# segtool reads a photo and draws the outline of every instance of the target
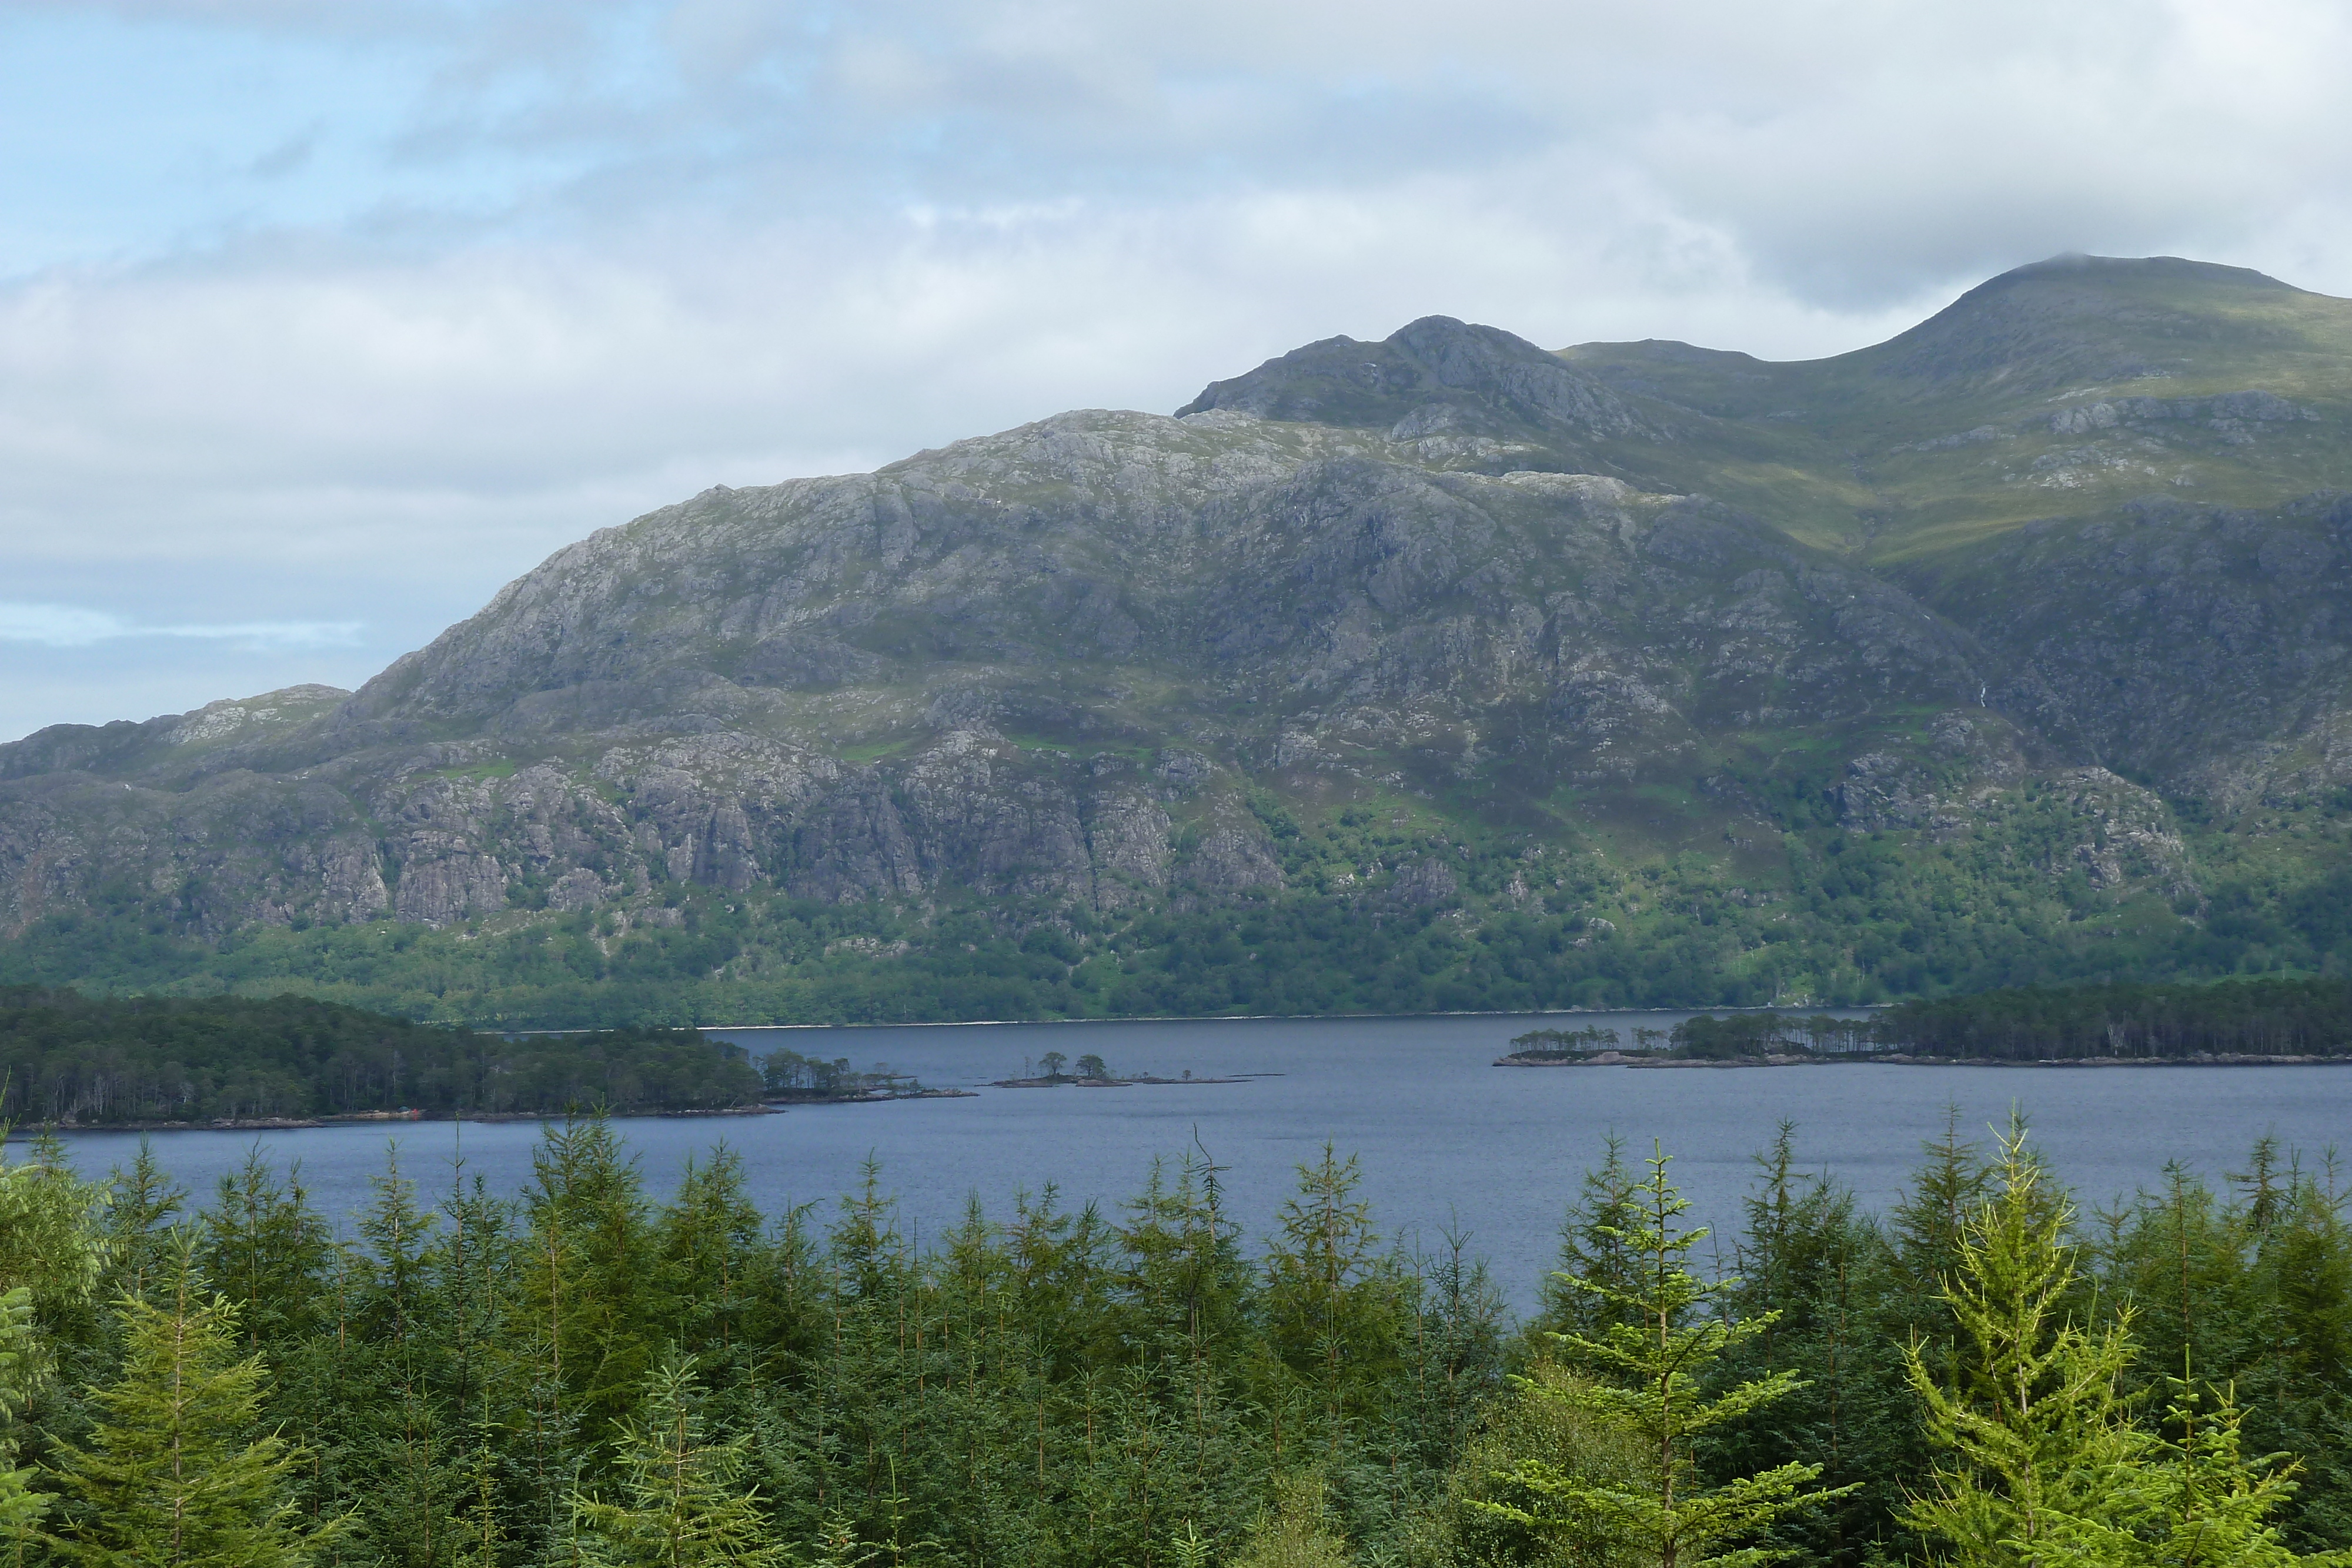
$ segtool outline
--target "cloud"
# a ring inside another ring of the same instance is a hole
[[[110,613],[66,605],[0,601],[0,642],[29,643],[55,649],[86,648],[99,643],[142,638],[194,639],[238,643],[255,651],[306,650],[354,644],[362,629],[359,622],[285,622],[244,623],[137,625]]]
[[[1785,358],[1836,352],[1888,336],[1993,271],[2060,251],[2196,254],[2352,293],[2352,110],[2327,74],[2347,51],[2347,13],[2318,0],[2089,0],[2062,12],[2016,0],[1631,6],[1591,0],[1202,0],[1180,9],[1040,0],[879,0],[829,9],[735,0],[0,0],[0,135],[56,151],[0,172],[0,540],[19,606],[0,614],[1,678],[91,718],[103,689],[8,661],[31,650],[147,652],[157,673],[139,701],[203,702],[199,682],[346,677],[424,640],[564,542],[707,486],[854,469],[1076,405],[1176,407],[1206,382],[1334,332],[1375,338],[1433,310],[1493,322],[1545,344],[1660,335]],[[247,664],[197,663],[188,601],[206,605],[205,652],[258,649]],[[341,644],[259,628],[348,628]]]

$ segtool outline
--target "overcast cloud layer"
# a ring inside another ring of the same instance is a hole
[[[2352,111],[2336,84],[2352,30],[2340,4],[1811,0],[1637,6],[1578,0],[1201,0],[1181,6],[860,0],[855,6],[730,0],[0,0],[0,738],[58,721],[140,717],[311,679],[352,685],[570,539],[705,487],[853,469],[1078,405],[1172,409],[1206,382],[1334,332],[1374,339],[1431,311],[1494,322],[1546,344],[1659,335],[1786,358],[1833,353],[1885,337],[1990,273],[2056,252],[2192,255],[2352,295]]]

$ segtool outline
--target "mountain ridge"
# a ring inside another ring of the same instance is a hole
[[[1375,344],[1328,338],[1212,384],[1174,415],[1081,410],[915,455],[870,473],[708,491],[572,544],[351,695],[305,687],[136,725],[55,727],[0,748],[0,951],[48,979],[92,943],[151,954],[100,963],[106,983],[300,983],[456,1017],[491,1004],[404,990],[408,960],[334,958],[325,930],[392,952],[402,930],[572,953],[572,991],[611,995],[630,956],[725,926],[640,1014],[847,1006],[948,950],[1011,943],[1034,1008],[1115,1012],[1173,949],[1252,915],[1368,936],[1354,985],[1368,997],[1397,928],[1474,997],[1828,1000],[2010,978],[2037,964],[2089,974],[2118,955],[2154,973],[2330,959],[2336,940],[2293,901],[2338,872],[2352,763],[2352,304],[2207,263],[2078,257],[2005,273],[1884,345],[1781,364],[1654,340],[1547,351],[1502,329],[1427,316]],[[1852,909],[1819,891],[1860,841],[1944,891],[1935,908],[1889,885]],[[1543,949],[1516,978],[1473,978],[1505,929]],[[829,908],[873,929],[810,946]],[[1076,945],[1048,964],[1022,946],[1045,930]],[[1259,985],[1226,956],[1218,985]],[[276,952],[239,972],[226,949]]]

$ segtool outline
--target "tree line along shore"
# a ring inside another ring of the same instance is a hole
[[[2069,988],[2021,988],[1901,1003],[1862,1017],[1762,1010],[1693,1017],[1666,1029],[1636,1027],[1631,1034],[1600,1025],[1532,1030],[1514,1038],[1498,1065],[1771,1063],[1847,1061],[1990,1064],[2273,1063],[2352,1061],[2352,983],[2316,977],[2250,979],[2172,985],[2116,983]]]
[[[868,1101],[943,1093],[907,1075],[775,1048],[761,1058],[690,1028],[646,1025],[570,1033],[516,1033],[424,1023],[303,997],[94,997],[68,988],[0,987],[0,1121],[77,1126],[280,1125],[394,1116],[530,1118],[595,1106],[625,1114],[710,1114],[775,1103]],[[1670,1031],[1636,1029],[1632,1041],[1599,1026],[1532,1030],[1511,1040],[1507,1061],[1527,1064],[1607,1060],[1718,1061],[1898,1059],[2001,1062],[2326,1059],[2352,1056],[2352,984],[2330,978],[2263,978],[2196,984],[2027,988],[1901,1003],[1862,1019],[1765,1011],[1692,1018]],[[1109,1068],[1091,1057],[1066,1078],[1054,1066],[1038,1082],[1114,1082]]]

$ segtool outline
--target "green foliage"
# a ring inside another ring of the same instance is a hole
[[[36,1375],[31,1291],[21,1284],[0,1294],[0,1542],[9,1551],[12,1562],[18,1561],[33,1529],[47,1510],[47,1499],[32,1490],[32,1473],[16,1462],[21,1447],[17,1428]]]
[[[1761,1153],[1726,1279],[1697,1279],[1662,1153],[1644,1172],[1612,1140],[1575,1195],[1539,1316],[1514,1341],[1485,1270],[1458,1238],[1415,1256],[1386,1241],[1349,1159],[1324,1149],[1259,1229],[1230,1211],[1222,1170],[1195,1147],[1115,1210],[1071,1209],[1048,1187],[918,1242],[876,1170],[831,1210],[759,1214],[730,1150],[696,1160],[667,1200],[649,1195],[612,1123],[583,1119],[547,1132],[528,1191],[505,1200],[458,1170],[436,1198],[389,1162],[340,1240],[320,1223],[296,1172],[248,1160],[194,1213],[142,1151],[101,1205],[37,1160],[7,1169],[54,1214],[0,1312],[0,1500],[30,1568],[145,1552],[169,1446],[219,1484],[184,1501],[232,1560],[376,1568],[565,1568],[715,1562],[1183,1568],[1195,1563],[1611,1568],[1778,1558],[1822,1568],[1938,1560],[2017,1563],[2027,1517],[2048,1562],[2287,1564],[2352,1546],[2352,1247],[2332,1170],[2264,1143],[2219,1193],[2185,1172],[2084,1230],[2013,1130],[1990,1161],[1953,1126],[1929,1145],[1902,1202],[1882,1218],[1801,1164],[1792,1126]]]
[[[304,1568],[335,1527],[307,1528],[289,1499],[289,1476],[300,1456],[275,1434],[256,1435],[268,1389],[268,1373],[259,1359],[235,1360],[236,1313],[224,1298],[205,1298],[192,1261],[184,1252],[167,1299],[124,1303],[125,1362],[120,1378],[93,1395],[100,1419],[85,1443],[59,1446],[56,1469],[65,1498],[51,1543],[66,1561],[99,1568]]]
[[[1932,1487],[1906,1509],[1906,1521],[1948,1545],[1955,1568],[2021,1568],[2047,1560],[2100,1565],[2289,1564],[2308,1560],[2288,1549],[2273,1518],[2294,1491],[2279,1456],[2252,1460],[2243,1454],[2242,1413],[2226,1389],[2207,1411],[2186,1359],[2168,1414],[2171,1440],[2140,1427],[2126,1394],[2126,1376],[2137,1354],[2128,1303],[2102,1327],[2089,1327],[2065,1231],[2071,1212],[2048,1194],[2042,1167],[2025,1151],[2022,1131],[2011,1130],[1992,1174],[1993,1194],[1966,1222],[1946,1295],[1960,1333],[1958,1354],[1941,1375],[1916,1343],[1907,1355],[1907,1375],[1926,1410],[1929,1437],[1943,1453]]]
[[[1798,1389],[1801,1380],[1786,1369],[1706,1394],[1706,1375],[1725,1352],[1766,1333],[1774,1315],[1731,1320],[1712,1310],[1738,1281],[1702,1282],[1684,1267],[1684,1258],[1707,1232],[1677,1229],[1675,1221],[1689,1206],[1666,1180],[1668,1158],[1661,1150],[1649,1160],[1651,1174],[1633,1199],[1633,1222],[1614,1235],[1636,1267],[1625,1286],[1578,1280],[1579,1288],[1603,1298],[1618,1313],[1600,1335],[1557,1334],[1560,1349],[1594,1367],[1596,1381],[1524,1385],[1630,1431],[1651,1458],[1649,1484],[1637,1488],[1559,1469],[1544,1458],[1520,1458],[1509,1479],[1540,1502],[1536,1507],[1486,1500],[1480,1509],[1525,1530],[1592,1535],[1630,1547],[1664,1568],[1738,1568],[1773,1561],[1780,1552],[1737,1543],[1837,1494],[1807,1490],[1822,1467],[1795,1460],[1708,1486],[1699,1479],[1695,1444],[1717,1429],[1761,1410]]]
[[[1945,1292],[1958,1329],[1958,1350],[1948,1383],[1916,1344],[1907,1354],[1909,1379],[1926,1409],[1930,1438],[1951,1457],[1936,1470],[1933,1490],[1913,1502],[1906,1521],[1948,1543],[1960,1568],[2030,1563],[2051,1548],[2060,1526],[2084,1535],[2129,1528],[2135,1498],[2130,1480],[2151,1456],[2151,1443],[2131,1422],[2120,1382],[2133,1354],[2126,1320],[2095,1331],[2081,1324],[2068,1309],[2076,1278],[2064,1236],[2069,1213],[2049,1198],[2042,1171],[2026,1153],[2020,1131],[2004,1142],[1991,1200],[1969,1217],[1958,1239],[1955,1270]]]
[[[1879,1018],[1873,1031],[1881,1043],[1931,1054],[1992,1059],[2065,1059],[2093,1056],[2168,1058],[2203,1053],[2257,1054],[2338,1054],[2352,1048],[2352,982],[2326,978],[2295,979],[2254,978],[2204,985],[2106,985],[2068,988],[2020,988],[1899,1004]]]
[[[70,989],[0,988],[0,1111],[50,1122],[107,1124],[365,1113],[411,1108],[436,1114],[548,1113],[598,1104],[619,1110],[688,1109],[741,1104],[759,1097],[761,1081],[737,1049],[682,1029],[631,1028],[586,1036],[519,1038],[425,1025],[304,997],[93,998]]]
[[[1276,1484],[1276,1500],[1258,1516],[1241,1552],[1232,1560],[1235,1568],[1348,1568],[1349,1555],[1345,1542],[1335,1533],[1322,1479],[1310,1473],[1284,1479]]]
[[[754,1498],[740,1480],[748,1462],[744,1437],[714,1441],[708,1432],[690,1358],[670,1357],[646,1375],[636,1410],[625,1422],[614,1443],[618,1452],[611,1499],[583,1496],[575,1500],[578,1522],[594,1540],[597,1558],[615,1568],[764,1568],[782,1558],[783,1549],[771,1539]]]

